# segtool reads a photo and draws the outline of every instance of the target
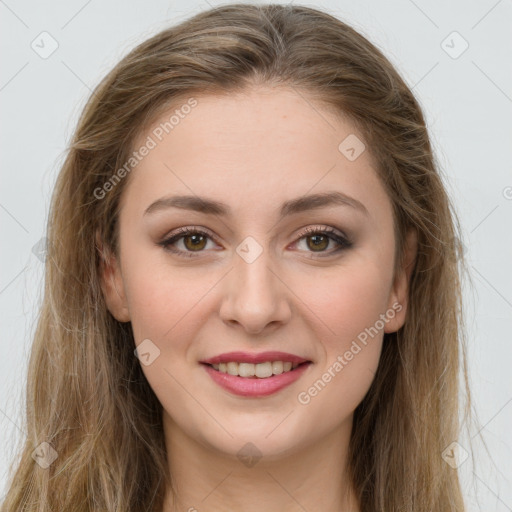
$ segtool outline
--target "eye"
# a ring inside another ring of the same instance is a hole
[[[212,238],[209,232],[199,228],[191,227],[187,227],[183,228],[180,228],[176,233],[159,243],[163,248],[181,256],[189,257],[193,257],[195,252],[200,252],[205,248],[207,239]],[[178,241],[182,241],[185,248],[185,250],[178,249],[174,246]]]
[[[172,252],[180,256],[189,257],[194,257],[196,253],[202,252],[206,247],[208,240],[213,240],[213,236],[207,231],[200,228],[192,227],[179,228],[181,229],[159,243],[164,249]],[[352,244],[346,237],[332,228],[317,228],[309,228],[300,233],[299,238],[295,244],[305,240],[307,249],[312,249],[311,253],[325,253],[329,255],[340,252],[341,250],[350,248]],[[325,251],[331,242],[337,244],[336,248],[328,252]],[[177,242],[182,242],[184,249],[180,249],[176,248]]]
[[[316,254],[320,253],[320,257],[327,256],[340,252],[342,250],[350,248],[352,244],[345,236],[332,228],[328,227],[311,227],[300,233],[298,243],[304,240],[307,249],[312,249],[312,253]],[[333,250],[329,251],[325,251],[331,242],[335,243],[338,246]]]

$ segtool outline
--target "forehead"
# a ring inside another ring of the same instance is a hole
[[[123,202],[128,202],[135,191],[141,208],[156,198],[170,193],[204,196],[230,204],[235,209],[252,207],[252,211],[274,209],[288,199],[307,194],[337,190],[352,196],[367,205],[369,210],[390,207],[388,199],[375,170],[370,148],[364,146],[363,137],[349,120],[299,91],[289,88],[274,88],[262,87],[235,94],[194,96],[192,101],[177,102],[156,120],[134,143],[134,151],[145,145],[153,146],[132,171]]]

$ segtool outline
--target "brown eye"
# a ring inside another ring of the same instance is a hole
[[[353,244],[346,237],[333,228],[327,227],[317,228],[309,228],[301,233],[297,242],[295,243],[299,244],[304,240],[305,251],[320,257],[333,255],[350,248]],[[327,250],[331,242],[335,245],[334,249]]]
[[[186,248],[192,251],[196,251],[204,249],[206,242],[206,237],[201,234],[192,234],[183,236],[184,244]]]
[[[305,237],[308,241],[308,248],[312,248],[315,252],[318,248],[321,251],[325,250],[329,245],[330,238],[325,235],[317,234]]]
[[[175,233],[158,244],[164,248],[164,249],[182,256],[192,257],[196,253],[203,252],[206,247],[209,240],[212,240],[212,236],[208,233],[200,229],[188,228],[181,228],[177,233]],[[176,247],[181,243],[182,247]]]

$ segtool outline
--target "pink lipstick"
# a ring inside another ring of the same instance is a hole
[[[271,395],[290,385],[301,377],[312,363],[305,358],[292,354],[275,351],[259,353],[237,352],[225,353],[200,361],[214,382],[224,389],[236,395],[250,397],[262,397]]]

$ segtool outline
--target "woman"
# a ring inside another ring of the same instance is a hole
[[[380,51],[350,27],[320,10],[298,6],[237,4],[206,11],[149,39],[126,56],[97,87],[82,115],[55,189],[48,228],[45,297],[31,355],[27,396],[27,438],[2,510],[150,511],[169,512],[188,510],[463,511],[464,507],[457,471],[459,354],[466,374],[459,277],[464,265],[457,238],[457,220],[435,164],[422,112],[410,90]]]

